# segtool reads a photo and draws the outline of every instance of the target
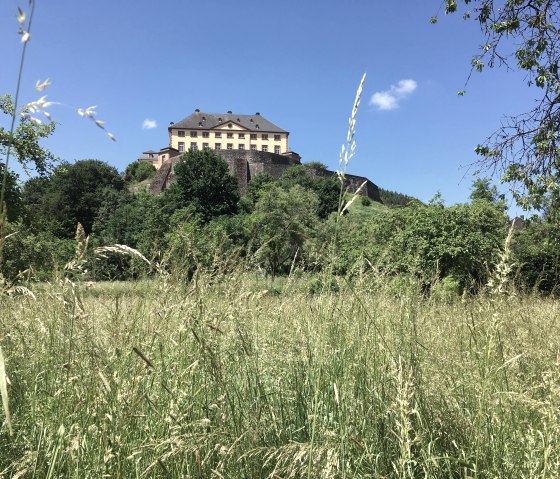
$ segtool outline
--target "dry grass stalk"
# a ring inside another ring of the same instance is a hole
[[[493,295],[512,294],[511,288],[509,288],[509,276],[513,268],[514,264],[510,262],[511,246],[511,242],[514,231],[514,222],[511,222],[504,245],[504,249],[500,256],[500,258],[495,270],[494,275],[489,281],[487,285]]]
[[[0,394],[2,401],[3,409],[8,429],[10,435],[13,435],[13,431],[9,406],[8,393],[7,387],[8,381],[5,368],[5,360],[3,354],[1,346],[0,348]]]
[[[113,253],[122,255],[126,255],[139,258],[147,264],[151,266],[152,264],[148,259],[137,250],[128,246],[119,244],[114,244],[114,245],[95,248],[94,252],[96,256],[104,258],[108,257],[103,253]]]

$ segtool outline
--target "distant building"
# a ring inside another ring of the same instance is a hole
[[[262,116],[258,112],[253,115],[234,114],[230,111],[224,114],[203,113],[196,109],[194,113],[182,120],[169,126],[169,146],[179,151],[209,149],[218,150],[247,150],[269,152],[277,154],[282,154],[288,152],[288,132],[277,126]]]
[[[257,112],[253,115],[234,114],[230,111],[224,114],[204,113],[197,109],[191,115],[176,123],[171,123],[168,129],[169,145],[158,152],[150,150],[142,154],[138,161],[148,161],[155,166],[158,172],[149,186],[149,190],[155,194],[159,194],[175,181],[174,166],[186,150],[198,150],[209,149],[220,152],[220,156],[228,163],[230,173],[237,179],[239,190],[243,194],[252,178],[266,172],[276,179],[280,177],[286,169],[292,166],[302,164],[300,155],[290,150],[288,140],[289,132],[272,123]],[[356,191],[362,183],[366,183],[360,193],[380,202],[378,187],[366,178],[346,174],[346,185],[350,192]],[[337,173],[329,171],[308,171],[311,175],[329,177]]]
[[[180,152],[170,147],[163,147],[158,153],[153,150],[144,151],[137,161],[144,161],[149,163],[153,165],[156,169],[160,168],[164,161],[168,160],[175,156],[179,156]]]

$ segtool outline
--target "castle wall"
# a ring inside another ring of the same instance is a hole
[[[267,173],[278,180],[287,168],[300,164],[300,162],[289,157],[268,152],[245,150],[222,150],[218,153],[228,164],[230,173],[237,179],[239,189],[241,194],[245,193],[248,184],[257,174]],[[180,160],[180,155],[163,163],[149,187],[150,193],[159,194],[174,182],[175,178],[173,166]],[[381,202],[378,186],[364,177],[346,174],[345,179],[345,185],[350,192],[355,192],[365,180],[366,186],[359,192],[375,201]],[[320,169],[309,169],[309,174],[316,176],[327,177],[335,176],[336,172]]]
[[[350,193],[355,193],[365,181],[366,183],[360,191],[360,194],[368,197],[374,201],[381,202],[381,200],[378,186],[365,177],[355,175],[345,174],[345,186]],[[309,174],[318,177],[329,177],[336,176],[337,173],[329,170],[318,168],[309,168]]]

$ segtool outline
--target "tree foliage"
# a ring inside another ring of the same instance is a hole
[[[252,235],[257,249],[256,256],[265,270],[273,276],[287,270],[292,262],[304,256],[303,248],[305,241],[309,239],[316,225],[317,218],[316,214],[318,203],[318,198],[313,192],[296,185],[288,190],[272,185],[262,193],[253,213],[250,218]]]
[[[543,220],[539,219],[529,223],[520,231],[515,234],[513,241],[513,260],[517,276],[517,284],[522,287],[543,293],[559,293],[560,281],[560,223]]]
[[[116,169],[104,162],[97,160],[82,160],[72,164],[64,163],[57,167],[48,178],[31,180],[25,185],[24,194],[27,204],[28,222],[38,225],[50,230],[55,235],[62,238],[72,238],[75,232],[76,224],[80,222],[89,236],[97,214],[109,191],[122,191],[124,187],[124,182]]]
[[[136,161],[131,163],[126,167],[125,172],[125,180],[134,183],[138,183],[155,176],[157,170],[153,165],[145,161]]]
[[[380,196],[382,203],[388,206],[406,206],[409,202],[414,201],[419,201],[414,198],[410,196],[397,192],[380,188],[379,190]]]
[[[517,69],[525,72],[528,84],[538,89],[538,100],[529,111],[505,119],[501,127],[476,149],[481,167],[503,172],[503,180],[519,187],[514,192],[517,200],[525,208],[541,208],[549,195],[558,195],[560,180],[560,0],[445,0],[446,14],[458,11],[460,2],[465,5],[464,18],[473,18],[479,23],[484,39],[480,50],[472,60],[472,70],[481,71],[486,67],[504,66],[509,69]]]
[[[38,124],[27,117],[21,117],[13,133],[1,127],[0,128],[0,155],[5,157],[9,146],[11,153],[27,171],[32,166],[39,174],[46,174],[49,169],[52,165],[55,159],[54,155],[44,148],[40,146],[40,141],[53,133],[55,128],[55,123],[53,122]],[[12,117],[17,114],[14,103],[10,95],[0,96],[0,113]]]
[[[382,214],[374,214],[366,221],[360,216],[350,214],[340,218],[340,228],[351,233],[337,236],[335,270],[340,274],[352,273],[356,268],[371,267],[378,268],[389,276],[410,275],[420,280],[427,286],[448,276],[454,278],[463,287],[485,284],[488,273],[498,258],[504,240],[507,220],[501,208],[484,201],[468,204],[460,204],[447,208],[437,199],[429,205],[416,201],[403,208],[386,209]],[[321,264],[322,253],[333,237],[334,223],[332,219],[319,228],[319,240],[315,247],[316,261]]]
[[[175,166],[176,184],[170,188],[170,195],[175,194],[181,206],[192,205],[205,222],[219,215],[232,214],[236,212],[239,195],[236,179],[228,173],[228,164],[212,150],[207,149],[199,151],[188,151]]]
[[[322,164],[311,163],[303,165],[296,165],[286,170],[282,175],[278,183],[283,189],[288,190],[297,185],[314,193],[318,197],[317,214],[320,218],[325,218],[332,212],[337,211],[340,194],[340,184],[334,175],[323,176],[322,172],[324,169]]]
[[[490,178],[477,178],[473,183],[471,190],[470,198],[472,202],[483,201],[497,206],[505,211],[507,207],[505,201],[505,196],[498,192],[497,186],[492,184]]]
[[[4,198],[8,221],[12,222],[19,218],[22,213],[23,205],[21,195],[21,189],[18,183],[18,176],[13,172],[9,170],[5,172],[5,168],[4,164],[0,163],[0,189],[4,189]],[[4,183],[4,178],[5,180],[5,186]]]

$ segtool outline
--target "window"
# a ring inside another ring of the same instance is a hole
[[[269,151],[268,150],[268,146],[267,145],[263,145],[262,147],[262,151],[265,152]]]
[[[190,148],[192,151],[196,151],[197,149],[197,143],[195,142],[191,142],[190,147]]]
[[[215,143],[215,150],[221,150],[221,143]]]
[[[257,145],[253,144],[252,145],[251,143],[250,148],[252,151],[256,151],[257,149]]]
[[[185,148],[185,143],[183,142],[178,142],[178,151],[180,152],[184,152]]]
[[[239,144],[238,147],[239,150],[245,150],[245,145],[243,144]]]
[[[257,134],[251,134],[250,137],[251,140],[256,140],[257,138]]]
[[[228,143],[227,145],[227,149],[230,150],[234,149],[233,148],[233,144],[232,143]]]
[[[261,137],[262,140],[268,140],[268,134],[262,134]]]
[[[280,146],[275,146],[274,149],[274,153],[276,154],[280,154]]]
[[[233,133],[229,133],[228,131],[227,136],[227,138],[233,138]]]
[[[209,138],[209,132],[203,132],[202,135],[203,138]]]
[[[222,136],[221,132],[215,132],[215,138],[221,138]]]
[[[166,157],[166,155],[162,155],[162,161],[164,161]]]
[[[238,136],[239,139],[243,139],[245,138],[245,134],[243,133],[239,133]]]
[[[228,128],[232,128],[232,124],[230,122],[228,125]]]
[[[203,149],[205,150],[209,149],[209,143],[203,143]]]
[[[190,137],[192,138],[196,138],[197,136],[197,132],[195,131],[191,131],[190,133]]]
[[[274,135],[274,140],[276,141],[280,141],[281,139],[281,135],[277,134]]]
[[[185,131],[183,130],[178,130],[178,136],[181,137],[185,137]]]

